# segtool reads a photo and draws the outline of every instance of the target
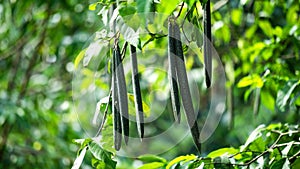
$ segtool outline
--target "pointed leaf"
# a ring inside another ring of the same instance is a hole
[[[163,158],[152,154],[144,154],[146,155],[142,155],[138,157],[138,160],[140,160],[144,162],[150,163],[151,162],[160,162],[165,163],[166,161],[167,160]]]
[[[165,165],[165,163],[157,162],[151,162],[153,163],[149,163],[145,164],[138,168],[139,169],[159,169]]]
[[[79,155],[75,160],[71,169],[79,169],[81,165],[83,160],[86,153],[87,147],[84,147],[81,151]]]
[[[76,57],[74,63],[75,70],[77,68],[80,62],[83,58],[85,54],[86,50],[85,48],[84,50],[80,51],[80,52]]]
[[[208,154],[207,157],[214,158],[225,155],[233,155],[239,152],[240,151],[234,148],[222,148],[217,150],[216,150]]]

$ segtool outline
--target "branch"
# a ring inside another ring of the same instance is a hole
[[[175,17],[178,18],[179,17],[181,13],[184,6],[184,2],[182,2],[181,7],[177,16]]]

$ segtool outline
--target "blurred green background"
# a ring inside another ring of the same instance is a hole
[[[75,58],[85,45],[88,40],[103,24],[103,18],[97,14],[101,8],[111,1],[104,1],[94,10],[89,10],[89,5],[98,1],[90,1],[68,0],[33,1],[1,0],[0,5],[0,148],[0,168],[71,168],[77,154],[78,146],[72,143],[72,139],[83,138],[85,134],[77,119],[77,115],[72,102],[72,82]],[[237,146],[244,142],[251,131],[260,124],[281,123],[300,124],[300,93],[299,89],[300,69],[300,9],[298,0],[273,0],[269,1],[237,0],[222,1],[212,1],[213,10],[212,17],[212,29],[214,45],[224,65],[227,79],[227,108],[222,120],[213,136],[203,146],[204,154],[224,146]],[[176,149],[161,155],[169,159],[187,152],[196,153],[190,139],[182,143],[187,148],[183,151]],[[168,15],[177,7],[179,0],[174,5],[162,2],[154,2],[157,10],[164,9]],[[120,167],[132,166],[133,159],[121,158]],[[190,23],[200,19],[196,14],[188,17]],[[131,6],[136,7],[135,1],[123,1]],[[83,168],[90,166],[89,160],[85,160]],[[168,122],[167,116],[161,119]],[[155,45],[159,45],[159,41],[154,41]],[[124,5],[120,9],[129,7]]]

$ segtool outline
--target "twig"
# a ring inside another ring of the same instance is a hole
[[[300,149],[298,152],[291,157],[290,156],[289,161],[293,161],[294,159],[299,157],[300,155]]]
[[[128,44],[128,42],[126,41],[123,46],[121,52],[122,59],[121,59],[122,61],[125,57],[126,52]]]
[[[182,2],[181,7],[177,16],[175,17],[178,18],[179,17],[181,13],[184,6],[184,2]]]

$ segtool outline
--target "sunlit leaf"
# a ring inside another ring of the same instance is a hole
[[[94,3],[89,5],[89,10],[93,11],[96,10],[97,4],[99,3]]]
[[[192,154],[191,155],[181,156],[178,157],[169,162],[167,166],[166,165],[166,169],[170,169],[173,165],[183,161],[183,163],[186,162],[194,160],[198,157]]]
[[[216,150],[208,154],[207,157],[214,158],[219,157],[217,156],[228,155],[233,155],[239,152],[240,151],[234,148],[222,148],[217,150]]]
[[[257,24],[253,24],[250,28],[245,31],[245,36],[248,38],[254,37],[253,36],[257,29]]]
[[[264,34],[268,36],[268,37],[272,37],[272,31],[273,29],[269,21],[264,20],[260,20],[258,23],[259,27],[263,30]]]
[[[235,9],[231,11],[231,18],[233,23],[238,26],[238,24],[239,26],[242,20],[242,16],[243,18],[242,14],[243,16],[242,10],[238,9]]]
[[[242,87],[246,87],[252,85],[253,87],[260,88],[262,87],[264,83],[262,79],[259,75],[253,74],[254,75],[250,75],[243,78],[238,82],[237,87],[241,88]]]
[[[161,0],[159,4],[157,6],[157,10],[158,12],[163,13],[167,15],[170,15],[177,6],[178,5],[180,1],[178,0],[171,0],[173,1],[167,0]]]
[[[80,51],[80,52],[76,57],[74,63],[75,70],[77,68],[80,62],[83,58],[85,54],[86,50],[85,48],[84,50]]]
[[[139,169],[159,169],[165,165],[165,163],[159,162],[151,162],[153,163],[148,163],[143,165],[138,168]]]
[[[142,155],[137,158],[137,159],[147,163],[154,162],[158,162],[165,163],[166,161],[167,160],[163,158],[156,155],[150,154],[144,154],[146,155]]]

